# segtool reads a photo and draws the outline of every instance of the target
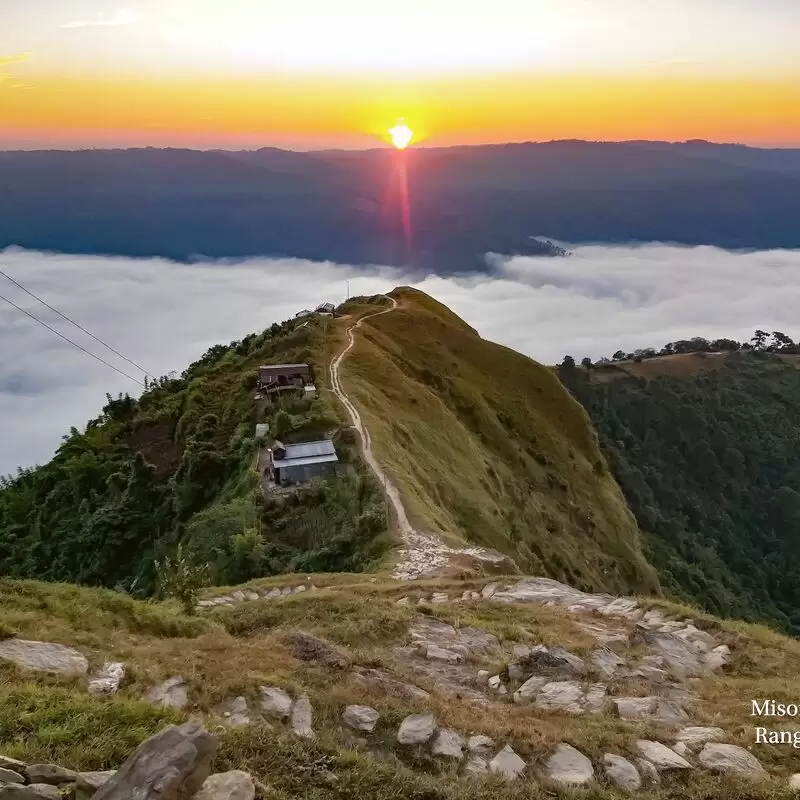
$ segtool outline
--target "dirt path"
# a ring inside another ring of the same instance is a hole
[[[364,316],[347,329],[348,344],[333,360],[330,366],[330,375],[333,391],[344,406],[361,440],[364,459],[382,486],[392,507],[403,544],[400,550],[400,557],[392,576],[400,581],[434,576],[451,563],[454,557],[470,557],[485,562],[498,563],[506,559],[503,555],[479,548],[458,549],[447,546],[439,537],[416,531],[411,524],[398,490],[375,458],[370,435],[356,407],[344,390],[340,375],[342,362],[355,345],[355,331],[366,320],[395,311],[398,307],[397,301],[387,296],[393,306]]]

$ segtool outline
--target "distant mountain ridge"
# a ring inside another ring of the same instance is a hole
[[[444,274],[488,270],[485,253],[559,255],[558,251],[533,237],[545,236],[564,241],[666,241],[736,248],[800,248],[797,212],[800,207],[800,150],[769,150],[708,142],[556,142],[412,149],[401,155],[391,150],[298,152],[269,148],[251,151],[156,149],[0,152],[0,248],[12,246],[52,251],[175,258],[283,256],[361,264],[385,264]],[[403,229],[396,159],[407,160],[411,226],[409,241]]]

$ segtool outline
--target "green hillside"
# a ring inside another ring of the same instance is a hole
[[[512,556],[524,571],[551,576],[583,588],[625,591],[656,589],[657,581],[641,553],[636,524],[618,487],[608,471],[586,414],[564,389],[553,371],[508,348],[486,341],[447,308],[421,292],[402,287],[391,294],[400,304],[398,311],[373,318],[360,329],[357,347],[344,365],[344,387],[355,396],[372,438],[377,456],[400,489],[416,528],[491,547]]]
[[[361,570],[379,558],[387,545],[381,493],[361,464],[352,434],[340,430],[338,412],[324,391],[316,399],[284,403],[282,409],[260,407],[253,399],[259,364],[308,362],[324,376],[325,320],[317,317],[301,328],[293,319],[227,345],[216,345],[178,377],[166,377],[150,385],[140,398],[108,398],[100,416],[88,423],[85,431],[71,430],[49,464],[8,477],[0,487],[0,574],[125,588],[138,594],[150,594],[155,587],[154,560],[183,541],[196,561],[209,564],[211,582],[230,583],[293,569]],[[255,423],[265,421],[287,441],[334,434],[341,460],[354,466],[348,477],[264,506],[257,489]]]
[[[800,404],[800,374],[795,356],[745,350],[721,355],[695,353],[597,366],[587,372],[580,368],[561,369],[561,376],[589,411],[608,459],[645,536],[648,559],[659,571],[665,590],[699,604],[718,615],[765,620],[795,634],[800,633]]]

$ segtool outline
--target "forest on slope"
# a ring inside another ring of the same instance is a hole
[[[387,545],[384,506],[380,490],[360,462],[352,433],[339,430],[338,415],[323,393],[314,400],[303,399],[261,410],[253,400],[259,364],[305,362],[322,367],[323,319],[317,319],[302,327],[293,319],[226,345],[216,345],[178,376],[153,381],[139,399],[109,396],[100,416],[88,422],[85,432],[73,428],[49,463],[0,480],[0,574],[123,588],[136,594],[151,595],[156,583],[154,561],[182,543],[194,562],[209,565],[209,580],[220,585],[290,570],[362,570],[381,557]],[[311,439],[333,432],[341,461],[352,465],[344,479],[311,488],[282,502],[263,503],[257,488],[255,423],[264,421],[284,440]]]
[[[729,352],[704,352],[701,339],[693,339],[695,352],[578,367],[568,361],[558,369],[563,381],[589,412],[606,456],[645,537],[647,558],[658,570],[665,591],[699,605],[718,615],[763,620],[793,634],[800,633],[800,375],[794,344],[788,337],[771,341],[759,330],[752,344],[736,348],[727,339]]]

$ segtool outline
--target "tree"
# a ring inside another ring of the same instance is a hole
[[[588,357],[584,357],[581,362],[581,365],[587,370],[592,368],[593,364],[592,359]]]
[[[765,331],[760,330],[756,330],[751,340],[755,349],[760,351],[765,349],[766,343],[769,336]]]
[[[561,365],[560,364],[561,368],[566,369],[571,369],[575,367],[575,361],[573,357],[569,355],[565,355]]]
[[[179,544],[173,557],[168,556],[155,562],[158,585],[163,596],[177,599],[186,614],[195,614],[198,596],[201,589],[208,583],[208,566],[194,563],[192,558],[184,550],[182,544]]]
[[[612,358],[614,361],[623,360],[625,356],[625,352],[622,350],[618,350],[613,354]]]

